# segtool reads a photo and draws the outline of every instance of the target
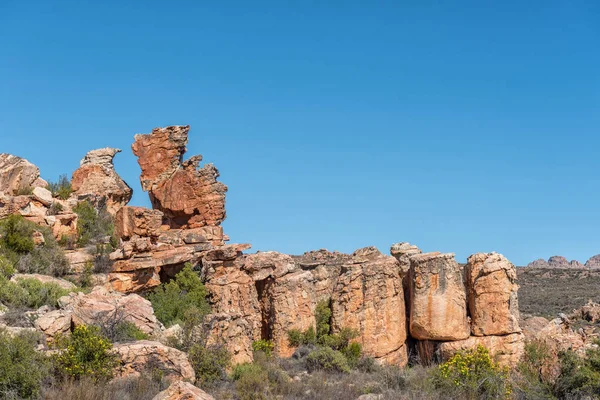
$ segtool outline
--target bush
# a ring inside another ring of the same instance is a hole
[[[555,393],[560,398],[565,398],[569,397],[576,398],[582,398],[597,395],[600,391],[600,348],[592,348],[586,352],[585,357],[581,357],[572,351],[567,351],[560,354],[560,361],[561,371],[555,386]]]
[[[260,400],[268,398],[268,372],[260,365],[255,363],[253,364],[240,364],[234,367],[232,374],[232,378],[235,382],[236,391],[240,399],[241,400]]]
[[[552,391],[553,381],[552,372],[555,367],[555,362],[548,346],[544,341],[533,341],[526,344],[523,358],[516,367],[514,383],[515,383],[515,391],[519,398],[537,398],[544,399],[553,398]]]
[[[49,182],[47,188],[51,191],[53,196],[59,198],[63,200],[67,200],[70,196],[73,191],[72,187],[67,175],[64,174],[59,176],[58,182]]]
[[[252,348],[254,352],[262,352],[268,357],[270,357],[274,348],[274,344],[271,340],[266,340],[262,339],[252,343]]]
[[[99,327],[81,325],[75,328],[70,336],[58,338],[57,342],[57,346],[60,350],[55,357],[55,364],[59,375],[74,378],[89,377],[95,380],[112,378],[113,370],[117,364],[117,358],[111,351],[112,347],[112,343],[100,333]]]
[[[226,369],[229,367],[231,358],[226,348],[222,346],[210,346],[206,347],[201,344],[194,344],[188,351],[188,358],[194,369],[196,375],[197,383],[201,386],[210,385],[226,377]]]
[[[37,334],[24,334],[17,336],[13,336],[0,329],[0,394],[4,394],[4,398],[8,398],[10,394],[17,398],[36,398],[40,392],[43,380],[47,377],[49,369],[49,363],[46,357],[35,349],[39,338]]]
[[[501,366],[492,360],[488,350],[480,344],[477,348],[460,352],[434,370],[432,377],[435,387],[453,397],[465,397],[470,399],[483,398],[496,399],[511,398],[512,388],[509,377],[509,369]]]
[[[9,278],[13,275],[14,275],[16,271],[13,265],[8,258],[7,259],[4,255],[0,254],[0,277],[4,277]]]
[[[306,365],[309,372],[312,372],[316,370],[320,370],[342,372],[346,373],[350,371],[350,367],[346,358],[341,352],[332,349],[328,347],[319,347],[308,355],[306,361]]]
[[[15,268],[20,272],[25,273],[38,273],[59,276],[64,275],[68,270],[70,266],[68,261],[49,229],[37,225],[19,215],[11,215],[0,222],[0,254]],[[32,236],[35,231],[41,232],[45,242],[43,246],[35,247]]]
[[[70,290],[64,289],[53,283],[43,283],[35,279],[19,279],[18,282],[13,282],[4,277],[0,277],[0,302],[12,308],[32,308],[36,309],[44,305],[56,307],[59,298],[71,292]]]
[[[103,206],[98,211],[89,201],[81,201],[72,210],[78,215],[77,228],[77,244],[80,246],[85,246],[89,244],[104,244],[106,237],[110,238],[112,247],[115,247],[114,229],[114,225],[112,217]]]
[[[198,274],[193,271],[190,264],[187,264],[175,277],[175,279],[156,288],[148,297],[152,304],[156,316],[165,326],[169,327],[176,324],[181,324],[185,322],[186,315],[190,309],[195,309],[202,318],[210,312],[210,308],[206,298],[207,292]]]
[[[57,215],[64,210],[62,204],[56,201],[54,201],[51,205],[48,210],[48,215],[53,216],[53,215]]]

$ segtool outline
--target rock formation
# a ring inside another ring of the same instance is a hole
[[[592,257],[585,263],[585,267],[591,269],[600,269],[600,254]]]
[[[178,228],[185,227],[194,228],[206,226],[218,226],[225,218],[225,194],[228,188],[223,184],[216,181],[219,175],[218,170],[210,163],[199,169],[199,164],[203,156],[194,156],[182,162],[188,140],[189,126],[172,126],[164,128],[156,128],[149,134],[141,135],[135,135],[135,142],[132,147],[142,171],[141,178],[142,189],[148,192],[154,208],[163,212],[166,220],[171,227]]]
[[[400,264],[395,258],[383,255],[374,246],[355,251],[349,263],[342,266],[341,273],[332,293],[332,327],[334,332],[346,328],[356,329],[360,334],[357,340],[362,346],[364,352],[377,360],[391,364],[404,365],[408,362],[406,343],[407,336],[404,297]]]
[[[214,400],[214,398],[202,390],[188,382],[178,381],[170,385],[166,390],[159,393],[151,400]]]
[[[10,154],[0,153],[0,191],[6,195],[13,196],[25,193],[32,190],[35,187],[47,187],[47,182],[40,178],[40,173],[39,168],[25,159]]]
[[[168,382],[185,381],[195,382],[195,375],[194,370],[185,353],[179,350],[164,345],[158,342],[143,340],[141,341],[115,344],[113,348],[120,360],[120,363],[116,370],[116,377],[118,378],[139,376],[144,373],[160,373],[163,378]]]
[[[466,270],[469,308],[471,319],[471,333],[476,336],[505,335],[520,332],[519,323],[519,315],[517,291],[518,290],[516,269],[506,258],[497,253],[480,253],[469,256]]]
[[[539,259],[532,262],[527,265],[528,268],[544,268],[567,269],[600,269],[600,254],[592,257],[584,264],[576,260],[568,261],[565,257],[559,256],[554,256],[550,257],[547,261],[543,259]]]
[[[471,333],[467,317],[467,304],[466,289],[463,281],[462,268],[454,259],[454,254],[441,254],[437,252],[413,255],[410,259],[410,320],[409,324],[411,337],[419,340],[450,341],[467,339]]]
[[[80,201],[85,199],[98,206],[106,206],[107,211],[114,215],[118,210],[129,202],[132,196],[133,191],[120,177],[115,171],[113,163],[113,157],[122,150],[113,148],[103,148],[88,152],[84,158],[80,161],[80,166],[73,174],[71,183],[73,191],[73,197]]]

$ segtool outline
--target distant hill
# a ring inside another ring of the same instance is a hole
[[[561,256],[554,256],[550,257],[547,261],[543,259],[539,259],[532,262],[527,265],[528,268],[555,269],[600,269],[600,254],[592,257],[584,264],[576,260],[568,261],[565,257]]]

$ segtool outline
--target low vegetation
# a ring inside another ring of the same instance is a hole
[[[73,191],[71,185],[70,181],[66,175],[60,175],[60,176],[57,182],[49,182],[47,189],[52,193],[53,197],[55,197],[63,200],[67,200],[70,196]]]
[[[43,283],[35,279],[30,278],[26,279],[20,279],[16,282],[10,281],[6,277],[0,276],[0,302],[11,309],[36,309],[42,306],[47,305],[52,307],[56,307],[59,298],[68,294],[71,290],[64,289],[53,283]]]
[[[49,229],[40,226],[27,220],[19,215],[12,215],[0,221],[0,256],[3,260],[0,264],[0,270],[6,275],[12,274],[14,270],[24,273],[37,273],[58,276],[62,276],[68,271],[69,263],[65,256],[63,251],[58,244]],[[36,231],[43,235],[44,243],[36,246],[33,238]]]
[[[80,201],[72,210],[78,215],[77,228],[77,244],[82,247],[92,244],[96,246],[101,245],[111,245],[110,251],[117,246],[117,240],[114,234],[114,224],[112,216],[108,213],[104,207],[97,209],[88,201]]]

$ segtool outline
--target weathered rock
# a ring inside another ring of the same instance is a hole
[[[46,275],[38,274],[16,274],[11,277],[11,281],[16,282],[20,280],[27,279],[34,279],[39,281],[43,283],[49,283],[54,284],[64,289],[71,290],[76,288],[76,285],[64,279],[54,277]]]
[[[84,158],[80,161],[80,167],[73,173],[72,182],[73,196],[80,200],[87,200],[96,205],[105,205],[108,212],[114,215],[118,210],[129,202],[132,196],[132,190],[120,177],[116,172],[114,168],[113,161],[114,156],[122,150],[111,148],[103,148],[88,152]]]
[[[43,181],[40,177],[40,173],[39,168],[25,159],[10,154],[0,153],[0,192],[13,196],[27,191],[37,187],[43,187],[47,186],[47,182]]]
[[[154,208],[163,211],[171,226],[175,228],[184,227],[194,228],[209,225],[219,225],[225,218],[225,194],[228,188],[223,184],[216,181],[219,175],[218,171],[212,164],[208,164],[198,170],[202,156],[194,156],[186,161],[181,161],[185,152],[188,139],[189,126],[172,126],[164,128],[155,128],[150,134],[142,135],[135,135],[135,142],[132,147],[142,171],[140,178],[143,190],[148,191]]]
[[[508,366],[515,366],[520,360],[524,353],[524,336],[520,333],[512,333],[512,334],[501,336],[472,336],[465,340],[446,342],[440,343],[439,348],[440,354],[443,360],[447,360],[459,351],[475,348],[480,345],[488,349],[490,353],[501,365]]]
[[[77,214],[70,212],[65,212],[53,216],[49,216],[45,217],[47,223],[52,229],[53,236],[59,240],[64,236],[67,237],[75,237],[77,233],[77,222],[78,218]]]
[[[116,370],[116,376],[120,378],[140,376],[143,372],[150,373],[160,372],[164,379],[170,382],[182,380],[195,382],[195,375],[194,370],[185,353],[176,349],[166,346],[158,342],[144,340],[127,343],[115,344],[113,348],[120,359],[120,364]]]
[[[567,269],[578,269],[589,268],[589,266],[583,264],[576,260],[568,261],[565,257],[561,256],[551,256],[548,261],[541,259],[536,260],[528,264],[527,267],[532,268],[544,268]]]
[[[359,337],[355,340],[361,344],[364,352],[379,361],[404,366],[407,362],[407,349],[405,345],[407,335],[404,296],[402,285],[402,274],[399,263],[394,257],[382,255],[375,247],[368,247],[356,251],[350,263],[342,267],[341,273],[332,295],[332,327],[334,332],[346,328],[356,329],[359,333]]]
[[[120,238],[126,240],[136,235],[142,237],[157,237],[160,235],[163,217],[163,213],[158,210],[153,210],[142,207],[138,207],[124,206],[116,213],[115,220],[115,234]]]
[[[156,318],[150,302],[138,295],[134,294],[126,295],[116,292],[112,292],[102,287],[96,287],[90,293],[86,295],[82,293],[73,293],[60,299],[61,307],[72,311],[74,326],[83,325],[93,325],[123,322],[130,322],[143,332],[147,334],[152,334],[160,332],[162,326]]]
[[[207,345],[218,345],[225,346],[231,356],[231,361],[232,365],[253,362],[252,343],[256,340],[260,339],[260,329],[261,321],[257,319],[259,309],[253,315],[244,315],[232,312],[228,313],[218,313],[210,314],[205,318],[205,322],[208,328],[209,335],[207,339]],[[235,309],[235,304],[231,306]]]
[[[407,274],[410,268],[410,257],[417,254],[421,254],[422,252],[418,247],[407,242],[400,242],[392,245],[389,253],[399,261],[400,265],[403,275]]]
[[[471,331],[474,336],[495,335],[503,335],[520,332],[519,323],[518,294],[517,276],[515,266],[499,253],[478,253],[469,257],[466,267],[469,309],[471,318]]]
[[[177,381],[169,386],[169,388],[157,394],[152,400],[214,400],[214,398],[202,390],[188,382]]]
[[[32,197],[46,207],[51,205],[54,202],[52,194],[48,189],[41,187],[35,187],[32,192]]]
[[[34,325],[36,328],[44,334],[48,342],[52,342],[60,335],[65,335],[70,333],[72,325],[72,312],[69,310],[54,310],[42,315],[35,320]]]
[[[69,262],[70,266],[70,273],[80,273],[84,271],[87,264],[93,262],[94,257],[87,249],[83,248],[82,249],[65,251],[65,256]]]
[[[575,311],[578,317],[589,322],[596,323],[594,322],[600,321],[600,304],[594,302],[590,300],[586,305]]]
[[[466,291],[463,280],[462,267],[454,260],[454,254],[441,254],[436,252],[415,255],[410,258],[410,319],[409,327],[411,336],[417,339],[424,340],[449,341],[467,339],[471,333],[467,317],[467,306]]]

